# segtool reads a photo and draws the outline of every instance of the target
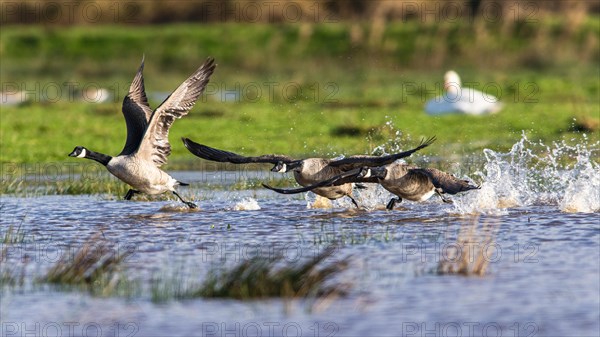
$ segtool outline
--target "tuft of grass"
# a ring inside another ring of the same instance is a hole
[[[5,245],[21,243],[23,243],[25,239],[25,234],[21,227],[22,221],[15,230],[15,228],[13,225],[10,225],[4,234],[0,236],[2,239],[1,238],[1,243]]]
[[[18,263],[9,262],[8,258],[9,252],[9,246],[7,243],[0,251],[0,291],[6,286],[14,287],[15,286],[24,286],[26,261],[21,261]]]
[[[452,249],[446,250],[439,262],[437,268],[437,275],[443,275],[484,276],[487,274],[490,261],[490,257],[493,252],[493,246],[495,234],[489,226],[485,225],[481,228],[478,228],[478,219],[476,218],[472,223],[463,225],[460,230],[455,244]]]
[[[169,273],[165,278],[165,273],[159,273],[153,276],[150,280],[150,294],[152,302],[159,303],[166,302],[173,299],[179,300],[182,299],[194,298],[193,294],[198,285],[184,276],[183,269],[184,268],[180,267],[173,272]]]
[[[128,251],[118,253],[100,234],[96,234],[88,239],[80,249],[72,256],[69,249],[60,259],[39,281],[41,282],[64,286],[70,286],[82,288],[88,290],[93,294],[104,296],[130,294],[133,288],[134,283],[127,279],[124,272],[123,264],[126,258],[130,256],[132,252]]]
[[[333,297],[346,295],[349,285],[347,284],[326,285],[327,281],[331,279],[347,268],[348,259],[326,263],[325,261],[331,256],[335,249],[330,246],[312,259],[291,265],[279,267],[285,260],[281,255],[271,259],[260,257],[252,258],[228,270],[221,271],[217,270],[210,271],[207,278],[198,290],[191,295],[212,298],[232,298],[244,300],[277,297],[287,298],[310,297]]]

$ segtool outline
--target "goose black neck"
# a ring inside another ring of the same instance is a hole
[[[112,157],[107,155],[89,150],[87,150],[86,153],[85,158],[94,160],[106,166],[108,163],[112,158]]]
[[[303,162],[303,160],[295,160],[297,161],[293,161],[286,164],[287,168],[287,171],[293,170],[298,168],[302,166]]]

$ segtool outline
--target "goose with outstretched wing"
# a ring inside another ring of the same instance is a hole
[[[395,205],[405,199],[413,201],[424,201],[436,194],[446,203],[453,202],[441,194],[453,194],[481,188],[472,184],[467,180],[461,180],[450,174],[434,168],[421,168],[403,163],[394,162],[380,167],[369,167],[369,165],[351,170],[325,180],[297,189],[278,189],[263,184],[265,187],[284,194],[290,194],[306,192],[318,188],[325,188],[342,184],[355,183],[377,182],[390,192],[398,196],[390,200],[386,207],[390,211]]]
[[[128,201],[135,193],[144,193],[154,195],[170,191],[184,203],[191,208],[197,207],[194,203],[183,200],[175,190],[176,186],[187,184],[178,181],[159,168],[166,163],[171,150],[171,146],[168,139],[169,130],[175,119],[186,116],[204,90],[216,66],[213,59],[209,58],[169,96],[164,101],[154,112],[149,106],[145,91],[143,75],[144,58],[130,86],[129,91],[123,101],[122,110],[127,128],[127,138],[123,149],[119,155],[114,157],[90,150],[79,145],[68,155],[72,157],[92,159],[104,165],[109,172],[132,187],[124,197]]]
[[[435,141],[435,136],[423,141],[414,149],[394,154],[383,156],[368,156],[360,155],[339,159],[313,158],[297,159],[282,155],[243,156],[235,153],[221,150],[197,143],[187,138],[182,138],[186,148],[193,154],[204,159],[219,162],[226,162],[236,164],[261,163],[269,163],[274,165],[271,171],[283,173],[292,171],[297,182],[302,186],[310,186],[330,179],[350,170],[366,166],[366,163],[376,163],[374,166],[390,163],[398,159],[407,157],[419,150],[428,146]],[[340,183],[328,186],[311,188],[311,191],[320,196],[333,200],[344,197],[349,197],[355,206],[359,207],[353,196],[353,183]],[[270,189],[280,193],[280,190],[265,186]]]

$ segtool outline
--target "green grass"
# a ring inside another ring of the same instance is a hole
[[[327,282],[347,268],[348,261],[344,259],[339,261],[327,261],[333,254],[336,248],[329,248],[307,261],[290,263],[280,256],[274,258],[256,257],[243,262],[228,270],[212,270],[203,284],[191,296],[243,299],[247,300],[259,298],[280,297],[284,298],[338,296],[346,294],[349,285],[343,284],[328,285]]]
[[[575,34],[589,37],[564,41],[559,56],[532,43],[543,37],[552,45],[562,26],[552,22],[553,30],[544,29],[544,23],[503,34],[497,27],[487,27],[489,35],[476,54],[460,35],[473,33],[478,28],[468,24],[446,25],[419,25],[412,22],[387,27],[381,44],[369,47],[366,41],[354,45],[349,36],[350,25],[343,23],[314,25],[309,39],[301,42],[300,25],[251,25],[247,24],[175,25],[137,27],[99,26],[67,28],[3,27],[0,50],[2,81],[25,89],[34,88],[33,102],[20,106],[1,106],[0,159],[3,183],[14,173],[26,171],[20,164],[40,164],[75,165],[79,171],[96,164],[85,165],[66,155],[78,144],[100,152],[115,155],[122,149],[126,130],[119,106],[142,55],[146,54],[146,90],[151,92],[172,90],[208,56],[214,56],[219,64],[206,95],[185,118],[174,123],[170,136],[173,151],[166,169],[205,169],[210,166],[187,152],[179,139],[183,136],[208,145],[246,154],[281,153],[299,156],[369,153],[381,144],[400,143],[404,149],[415,146],[422,137],[437,136],[439,140],[421,153],[442,157],[472,155],[487,147],[505,151],[525,133],[531,140],[581,142],[585,132],[592,143],[600,139],[597,125],[600,118],[600,67],[593,51],[581,56],[598,39],[597,20],[588,20]],[[491,83],[490,92],[499,95],[494,88],[500,88],[505,109],[494,116],[427,116],[423,111],[424,101],[440,93],[436,88],[445,70],[454,67],[466,82],[479,82],[478,90]],[[63,88],[62,97],[68,96],[63,82],[77,82],[80,88],[91,83],[108,88],[118,96],[114,103],[94,104],[69,99],[43,103],[44,88],[55,84]],[[237,87],[246,95],[238,102],[223,102],[218,91]],[[297,96],[282,89],[300,87],[303,94]],[[436,63],[432,58],[442,52],[444,58]],[[275,85],[274,96],[269,96],[268,85]],[[151,98],[153,108],[161,102]],[[257,87],[262,97],[255,99]]]
[[[124,267],[124,261],[133,253],[129,250],[122,253],[117,253],[112,245],[105,240],[99,234],[89,238],[72,256],[69,249],[63,254],[58,262],[42,277],[37,282],[53,284],[62,287],[68,287],[84,289],[95,295],[106,296],[113,296],[118,295],[131,296],[133,291],[137,288],[134,282],[128,279]]]

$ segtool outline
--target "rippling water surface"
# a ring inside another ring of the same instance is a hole
[[[454,198],[452,206],[433,198],[423,203],[402,202],[393,212],[382,209],[390,195],[375,187],[359,192],[358,200],[366,209],[354,210],[349,201],[335,201],[332,208],[313,208],[314,195],[284,196],[261,190],[221,191],[203,189],[196,172],[175,172],[193,185],[185,194],[199,201],[200,211],[185,211],[175,202],[114,201],[104,196],[45,196],[30,198],[1,196],[3,234],[10,225],[19,226],[24,236],[22,242],[3,245],[7,256],[2,263],[25,263],[26,283],[23,287],[6,287],[1,291],[0,310],[3,336],[21,335],[148,336],[517,336],[597,336],[600,332],[600,213],[598,165],[581,151],[577,163],[566,167],[537,160],[532,170],[524,142],[507,155],[487,151],[485,168],[473,179],[482,183],[480,190]],[[332,258],[349,258],[350,266],[332,281],[351,284],[348,296],[325,300],[262,300],[200,299],[153,301],[147,288],[150,279],[178,274],[184,280],[201,281],[214,265],[231,265],[256,255],[283,254],[290,263],[310,257],[332,244],[338,248]],[[98,232],[118,248],[135,252],[126,261],[127,274],[141,283],[139,293],[114,297],[93,296],[85,292],[36,284],[31,280],[47,271],[69,247],[78,247]],[[457,247],[457,239],[470,231],[487,238],[480,243],[489,265],[485,276],[440,275],[436,271],[441,261],[453,259],[452,250]]]

